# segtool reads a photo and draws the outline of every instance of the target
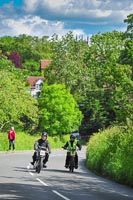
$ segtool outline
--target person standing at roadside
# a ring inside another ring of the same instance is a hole
[[[11,126],[11,128],[8,132],[9,146],[9,150],[11,150],[11,147],[14,151],[15,149],[15,143],[16,137],[16,133],[13,126],[12,128]]]

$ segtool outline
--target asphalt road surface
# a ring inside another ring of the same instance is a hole
[[[62,150],[53,150],[50,156],[49,161],[47,164],[47,168],[42,170],[38,175],[30,164],[31,159],[33,151],[23,152],[16,152],[0,153],[0,199],[13,200],[49,200],[129,200],[133,199],[133,191],[130,187],[124,186],[114,182],[98,176],[86,169],[85,164],[85,149],[78,152],[79,158],[79,168],[72,173],[69,172],[68,169],[65,169],[64,166],[66,151]]]

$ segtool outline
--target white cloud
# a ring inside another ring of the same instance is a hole
[[[133,7],[133,1],[131,0],[81,0],[28,0],[24,0],[24,4],[23,8],[27,13],[31,13],[37,15],[48,20],[52,14],[54,19],[54,16],[60,18],[60,20],[66,18],[66,20],[71,18],[71,20],[78,21],[81,19],[90,21],[97,18],[98,22],[101,18],[112,19],[113,19],[115,24],[117,22],[122,22],[127,16],[128,14],[132,13]],[[114,16],[116,17],[115,20],[114,20]]]
[[[123,21],[127,18],[127,15],[133,13],[133,0],[73,0],[23,0],[23,6],[20,8],[15,8],[13,2],[5,5],[1,8],[0,6],[0,36],[5,34],[12,35],[26,34],[31,35],[37,35],[40,37],[44,35],[48,35],[50,36],[55,33],[59,35],[64,35],[72,30],[75,35],[82,35],[89,34],[89,31],[94,31],[91,29],[95,29],[95,33],[96,32],[104,31],[104,27],[106,30],[110,27],[118,30],[122,30],[125,25]],[[123,27],[121,26],[123,22]]]
[[[38,3],[40,1],[36,0],[27,0],[29,1],[25,0],[24,0],[24,4],[23,9],[26,11],[33,12],[37,9]]]
[[[45,5],[44,6],[46,5],[52,9],[56,9],[69,6],[69,2],[70,3],[72,2],[69,0],[55,0],[57,1],[53,0],[45,0],[41,2]]]
[[[23,34],[32,35],[32,36],[36,35],[40,37],[44,36],[45,35],[51,36],[54,34],[56,34],[60,36],[64,35],[70,31],[70,30],[64,28],[64,24],[63,22],[55,21],[51,21],[45,20],[37,16],[33,16],[27,15],[29,16],[26,16],[17,20],[12,19],[8,18],[7,19],[3,19],[0,25],[4,28],[2,29],[0,29],[0,35],[3,35],[4,29],[11,33],[13,34],[11,35],[18,35]],[[78,29],[75,29],[74,32],[75,35],[82,34],[86,35],[85,34],[82,30]]]

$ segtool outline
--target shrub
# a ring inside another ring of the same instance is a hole
[[[87,158],[86,160],[88,168],[89,168],[96,172],[109,177],[121,183],[133,186],[133,167],[132,169],[133,163],[133,138],[132,129],[114,127],[104,131],[100,131],[99,133],[93,135],[90,139],[87,148],[86,156]]]

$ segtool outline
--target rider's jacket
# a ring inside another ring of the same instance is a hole
[[[78,141],[74,141],[68,140],[70,141],[67,141],[63,148],[68,150],[66,151],[69,152],[70,152],[71,147],[75,148],[75,150],[77,146],[78,147],[80,151],[81,149],[81,145]]]
[[[51,152],[51,148],[48,140],[44,140],[40,139],[39,140],[35,142],[34,147],[35,150],[37,150],[39,146],[43,147],[47,149],[50,154]]]

